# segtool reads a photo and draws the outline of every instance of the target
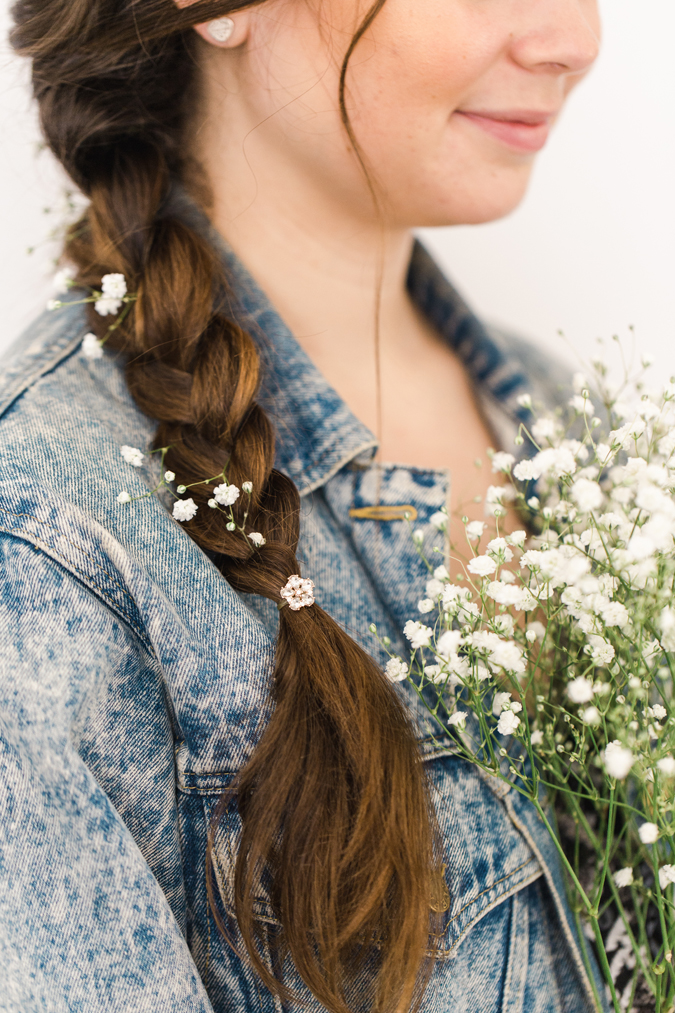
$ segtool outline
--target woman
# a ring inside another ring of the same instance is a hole
[[[514,208],[564,99],[597,56],[596,0],[380,0],[368,9],[355,0],[269,0],[250,6],[222,0],[173,5],[171,0],[18,0],[13,46],[33,60],[33,79],[47,141],[91,204],[66,240],[65,261],[76,273],[62,307],[39,319],[6,361],[0,394],[2,603],[4,972],[9,1008],[61,1010],[287,1010],[582,1011],[597,1005],[592,966],[567,910],[554,851],[531,809],[460,761],[405,683],[393,687],[381,673],[386,657],[367,631],[373,621],[405,653],[398,632],[415,607],[425,580],[404,520],[410,513],[430,545],[437,533],[430,519],[450,503],[450,540],[461,538],[463,513],[479,518],[491,479],[473,466],[490,442],[512,446],[526,393],[552,403],[560,394],[551,367],[524,344],[484,329],[411,236],[411,227],[489,221]]]

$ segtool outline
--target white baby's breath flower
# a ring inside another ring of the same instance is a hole
[[[433,574],[434,578],[439,581],[446,581],[450,579],[450,575],[445,565],[441,564],[434,569]]]
[[[467,567],[469,572],[478,576],[487,576],[495,572],[497,565],[494,559],[486,555],[479,555],[468,562]]]
[[[122,300],[110,297],[104,296],[95,301],[94,306],[95,311],[101,316],[116,315],[119,311],[122,304]]]
[[[260,547],[266,544],[266,539],[261,533],[257,532],[250,532],[247,537],[256,547]]]
[[[601,715],[597,707],[591,706],[584,710],[581,716],[584,723],[593,726],[598,726],[601,722]]]
[[[498,733],[502,735],[512,735],[521,723],[520,718],[511,710],[504,710],[501,715],[497,727]]]
[[[409,620],[405,625],[403,631],[405,636],[410,642],[412,647],[416,649],[429,646],[434,631],[429,627],[422,624],[421,622]]]
[[[665,707],[660,704],[655,704],[650,708],[651,712],[651,716],[655,717],[657,720],[662,721],[667,717],[668,713]]]
[[[436,648],[437,655],[449,660],[450,656],[456,655],[462,642],[462,633],[458,630],[446,630],[437,641]]]
[[[103,276],[101,282],[101,291],[105,297],[117,300],[121,300],[127,293],[127,286],[125,276],[119,273],[110,273]]]
[[[54,311],[60,308],[62,305],[61,300],[51,299],[46,303],[46,309],[49,311]]]
[[[579,478],[573,484],[569,494],[581,511],[586,512],[591,512],[600,508],[603,501],[603,494],[599,484],[595,481],[585,478]]]
[[[445,610],[449,611],[457,608],[461,599],[470,598],[471,594],[470,590],[453,584],[445,584],[442,593],[442,600]]]
[[[640,839],[643,844],[653,844],[659,839],[659,830],[657,825],[652,822],[644,822],[639,828],[638,832]]]
[[[526,459],[518,463],[513,470],[513,474],[516,479],[520,481],[529,481],[541,477],[537,467],[534,463],[534,459]]]
[[[546,448],[538,453],[529,461],[522,461],[514,468],[513,475],[520,480],[538,480],[543,474],[549,474],[556,478],[562,478],[573,474],[577,468],[577,463],[571,450],[566,447],[558,447],[554,448]]]
[[[615,456],[610,445],[603,443],[598,443],[595,448],[595,454],[596,458],[601,465],[605,466],[609,465]]]
[[[57,295],[65,294],[69,289],[76,272],[72,266],[66,266],[55,273],[52,283],[53,292]]]
[[[661,890],[665,890],[670,884],[675,883],[675,866],[669,864],[665,864],[659,868],[659,882]]]
[[[175,474],[173,471],[167,470],[164,474],[164,478],[166,482],[173,482],[175,479]]]
[[[661,642],[664,649],[670,651],[675,650],[675,610],[667,606],[662,609],[657,620],[657,623],[661,631]]]
[[[443,684],[447,682],[450,686],[449,673],[438,664],[433,664],[429,665],[425,664],[423,669],[425,679],[433,684]]]
[[[499,615],[494,617],[494,625],[498,633],[503,636],[512,636],[514,631],[515,621],[512,615],[508,614]]]
[[[250,495],[253,490],[253,483],[250,481],[246,481],[242,483],[242,490],[245,494]]]
[[[592,681],[582,676],[578,676],[567,685],[567,694],[574,703],[587,703],[592,700],[594,693]]]
[[[624,627],[629,624],[630,617],[626,608],[623,604],[614,601],[601,605],[600,614],[606,626],[613,626]]]
[[[504,580],[506,573],[502,573],[502,581],[491,581],[486,588],[487,595],[499,604],[511,607],[521,611],[532,611],[537,605],[537,601],[530,590]]]
[[[588,398],[584,398],[581,394],[579,394],[572,397],[569,402],[569,406],[573,408],[578,414],[594,415],[594,406]]]
[[[466,725],[467,712],[463,711],[456,711],[448,717],[447,721],[450,726],[458,727],[463,731]]]
[[[479,521],[471,521],[466,525],[465,530],[466,534],[470,541],[478,541],[482,535],[486,527],[486,523]]]
[[[662,774],[666,777],[675,777],[675,759],[671,756],[667,756],[657,761],[657,767]]]
[[[590,634],[588,639],[592,649],[591,656],[595,664],[601,667],[609,665],[613,660],[615,656],[615,650],[613,646],[606,641],[603,637]]]
[[[532,426],[532,434],[537,444],[543,444],[546,440],[553,441],[560,432],[561,428],[559,423],[555,418],[548,416],[543,416],[535,421]]]
[[[443,591],[444,587],[444,582],[435,578],[431,578],[426,582],[425,589],[427,598],[430,598],[436,601]]]
[[[675,450],[675,427],[673,427],[662,437],[658,444],[658,452],[666,458],[670,458]]]
[[[511,544],[521,549],[523,548],[528,534],[523,530],[517,530],[506,536],[507,541]]]
[[[422,545],[424,541],[425,535],[423,530],[418,528],[412,534],[412,539],[414,543],[418,545]]]
[[[217,486],[213,491],[213,495],[217,502],[222,506],[230,506],[234,504],[240,495],[240,490],[236,485],[225,482]]]
[[[517,401],[518,405],[524,408],[528,409],[532,409],[532,399],[530,393],[518,395]]]
[[[614,740],[608,744],[604,751],[603,755],[606,771],[608,775],[619,780],[624,780],[635,762],[635,758],[631,750],[623,747],[619,740]]]
[[[515,457],[511,454],[506,452],[498,452],[492,455],[492,469],[493,473],[499,472],[508,473],[515,461]]]
[[[507,562],[511,561],[513,557],[513,552],[509,547],[505,538],[499,537],[491,540],[486,547],[486,552],[490,555],[499,559],[500,561]]]
[[[128,491],[121,491],[117,497],[117,502],[121,504],[125,504],[131,502],[131,497]]]
[[[634,881],[633,869],[630,867],[625,867],[616,871],[613,876],[614,881],[617,887],[621,889],[632,885]]]
[[[536,633],[532,630],[528,629],[525,635],[528,643],[532,643],[536,642],[537,638]]]
[[[493,715],[498,717],[502,712],[511,702],[511,693],[505,691],[495,692],[493,700],[492,711]]]
[[[535,639],[543,641],[546,634],[546,628],[540,621],[534,621],[527,625],[527,634],[533,634]]]
[[[137,448],[125,445],[123,445],[120,449],[121,454],[125,462],[136,468],[141,467],[144,459],[144,454]]]
[[[208,507],[212,509],[216,509],[218,506],[217,502],[214,498],[210,498],[207,502]]]
[[[500,486],[490,485],[486,493],[484,503],[485,516],[504,516],[506,512],[505,504],[513,501],[516,496],[516,490],[511,486]]]
[[[646,427],[645,421],[641,417],[637,417],[631,422],[627,423],[618,429],[610,432],[609,437],[613,447],[618,446],[626,450],[632,450],[635,442],[642,434]],[[614,408],[615,415],[617,413],[617,406],[615,403]]]
[[[429,519],[431,524],[439,531],[443,531],[447,528],[448,515],[443,511],[437,511]]]
[[[530,739],[532,746],[540,746],[543,742],[543,730],[536,730],[532,732]]]
[[[196,514],[198,509],[192,497],[185,500],[177,500],[173,506],[173,516],[177,521],[182,522],[190,521]]]
[[[385,673],[391,682],[400,682],[407,678],[408,672],[408,667],[400,658],[396,657],[390,659],[385,666]]]
[[[434,601],[430,598],[426,598],[419,601],[417,606],[420,613],[425,614],[431,612],[435,607]]]
[[[92,360],[96,360],[103,357],[103,348],[101,342],[97,339],[96,335],[90,332],[84,335],[81,347],[81,352],[86,359]]]
[[[581,372],[574,372],[572,379],[572,385],[575,393],[579,395],[584,389],[588,389],[589,385],[585,375]]]

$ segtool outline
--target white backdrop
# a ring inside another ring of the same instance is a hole
[[[675,65],[671,52],[675,31],[674,0],[601,0],[605,37],[602,55],[593,73],[572,98],[563,119],[539,160],[528,196],[518,211],[503,221],[489,225],[425,231],[425,240],[433,247],[451,277],[481,315],[564,351],[557,331],[563,330],[572,348],[588,355],[596,337],[626,336],[633,325],[639,351],[655,356],[662,374],[675,373]],[[27,89],[27,69],[12,56],[4,40],[9,21],[5,0],[0,20],[0,249],[1,351],[48,299],[54,244],[45,240],[59,215],[58,209],[65,181],[47,152],[37,153],[39,136]],[[28,246],[38,247],[32,255],[25,253]]]

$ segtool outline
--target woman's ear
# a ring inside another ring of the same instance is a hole
[[[249,9],[234,12],[233,16],[221,16],[209,21],[195,24],[193,28],[206,42],[219,48],[235,48],[247,41],[250,25]],[[175,0],[177,8],[184,9],[197,0]]]

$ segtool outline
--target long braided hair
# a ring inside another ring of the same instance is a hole
[[[260,360],[253,338],[223,312],[224,269],[218,255],[203,238],[164,209],[173,179],[185,178],[189,168],[182,140],[198,68],[191,25],[252,5],[238,0],[200,0],[182,11],[170,0],[18,0],[14,8],[13,47],[32,59],[34,89],[47,142],[90,204],[67,240],[64,254],[78,266],[77,283],[97,287],[104,273],[121,272],[139,299],[108,343],[125,355],[127,384],[140,410],[157,421],[155,446],[170,447],[164,463],[189,483],[226,470],[229,483],[253,482],[248,521],[267,541],[258,551],[227,529],[225,516],[202,508],[184,528],[200,547],[212,553],[233,588],[281,602],[279,592],[291,574],[301,573],[295,556],[299,533],[299,494],[290,479],[273,468],[276,437],[258,401]],[[281,609],[273,686],[274,710],[252,757],[236,779],[235,790],[243,826],[234,879],[237,922],[251,962],[267,986],[285,999],[289,995],[267,961],[253,903],[263,869],[283,932],[274,944],[290,955],[307,988],[333,1013],[348,1013],[355,982],[369,968],[370,991],[361,984],[358,1006],[389,1013],[418,1005],[435,940],[429,907],[437,851],[433,810],[415,742],[404,708],[375,663],[317,604],[297,611]],[[355,143],[344,105],[346,62],[385,0],[378,0],[365,16],[344,58],[339,95],[345,128]],[[191,492],[198,507],[204,507],[211,492],[198,484]],[[106,325],[92,314],[92,330]]]

